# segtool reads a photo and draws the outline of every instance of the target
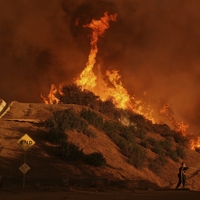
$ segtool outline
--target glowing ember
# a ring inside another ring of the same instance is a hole
[[[200,137],[198,137],[196,141],[195,139],[190,140],[190,146],[191,150],[193,150],[200,149]]]

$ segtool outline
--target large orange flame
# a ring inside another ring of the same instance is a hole
[[[92,20],[90,24],[83,26],[88,27],[92,29],[91,40],[90,44],[91,48],[90,53],[88,57],[88,61],[85,68],[80,75],[74,82],[83,89],[89,90],[96,94],[96,95],[100,96],[101,100],[105,100],[111,98],[113,102],[117,108],[127,109],[131,109],[138,113],[143,115],[149,119],[154,122],[154,120],[152,117],[152,112],[147,114],[143,112],[142,105],[138,106],[142,101],[137,101],[129,95],[127,90],[123,86],[121,81],[121,77],[116,69],[111,71],[107,70],[106,73],[109,82],[109,86],[102,78],[100,73],[99,76],[94,75],[93,68],[96,62],[96,55],[98,51],[97,43],[100,35],[101,36],[104,34],[105,30],[109,28],[109,21],[116,21],[117,15],[118,14],[110,15],[106,11],[103,17],[99,20]]]
[[[90,91],[99,96],[103,101],[111,98],[113,102],[117,108],[130,109],[136,113],[143,115],[145,118],[150,120],[155,123],[153,116],[153,110],[150,105],[147,105],[143,102],[128,94],[128,91],[124,87],[121,81],[121,77],[118,71],[116,70],[109,71],[108,69],[106,72],[107,82],[103,79],[98,66],[99,75],[95,75],[93,71],[94,66],[96,63],[96,56],[98,52],[98,47],[97,45],[99,37],[104,34],[105,30],[109,28],[109,21],[116,21],[117,17],[117,14],[112,15],[108,15],[108,12],[105,12],[103,17],[100,18],[100,20],[93,20],[88,24],[83,26],[92,29],[91,38],[90,36],[91,41],[90,42],[91,48],[85,68],[77,79],[75,79],[75,84],[79,86],[83,90],[85,89]],[[189,126],[184,124],[183,122],[177,122],[171,113],[169,105],[165,105],[159,112],[160,115],[164,115],[171,123],[174,129],[179,132],[184,136],[186,135],[186,131]],[[46,99],[42,94],[41,97],[45,103],[50,104],[60,103],[59,99],[56,96],[56,94],[63,95],[61,92],[62,90],[62,85],[60,85],[59,90],[52,84],[50,91]],[[200,136],[197,141],[193,140],[190,141],[191,145],[191,149],[200,148]],[[128,119],[120,119],[121,121],[125,121],[127,125],[129,124]],[[77,19],[75,24],[79,24],[79,19]]]
[[[75,81],[78,86],[81,86],[82,89],[93,90],[93,89],[96,85],[96,80],[97,78],[93,72],[93,68],[95,63],[96,63],[96,55],[98,51],[97,44],[99,36],[102,36],[105,31],[105,30],[109,28],[109,21],[116,21],[117,15],[117,14],[112,15],[108,15],[108,14],[106,11],[104,14],[104,17],[101,17],[100,20],[95,20],[93,19],[90,24],[85,25],[84,27],[88,27],[92,29],[91,42],[90,41],[91,48],[86,68],[84,69],[80,75],[80,77]]]

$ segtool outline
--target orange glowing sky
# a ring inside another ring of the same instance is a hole
[[[94,71],[100,69],[102,76],[106,75],[106,71],[115,69],[119,71],[124,88],[126,88],[130,95],[151,104],[154,110],[161,108],[166,105],[170,105],[170,115],[181,121],[188,123],[194,132],[199,136],[200,100],[199,88],[200,84],[200,14],[200,2],[196,0],[191,1],[185,0],[150,0],[120,0],[116,1],[102,0],[42,0],[17,0],[0,0],[0,67],[1,71],[0,88],[0,98],[9,102],[13,100],[25,102],[41,102],[40,93],[47,94],[52,83],[57,84],[63,82],[71,84],[85,67],[90,49],[89,29],[82,27],[93,19],[99,19],[105,11],[119,14],[116,23],[111,23],[109,28],[98,41],[98,51]]]

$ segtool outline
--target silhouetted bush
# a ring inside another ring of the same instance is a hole
[[[90,165],[101,167],[106,165],[106,160],[102,154],[103,153],[97,152],[95,152],[88,155],[85,155],[85,162]]]
[[[200,153],[200,148],[198,147],[196,147],[195,150],[196,152]]]
[[[171,135],[172,133],[172,132],[168,125],[166,124],[153,124],[153,132],[157,133],[165,137]]]
[[[135,132],[135,136],[139,138],[144,139],[146,137],[147,131],[145,129],[141,128],[139,130],[138,128]]]
[[[94,109],[98,109],[99,105],[99,97],[97,96],[93,93],[87,90],[83,90],[82,92],[81,88],[74,84],[71,85],[62,87],[62,96],[60,96],[60,102],[67,104],[74,104],[86,106],[90,107]]]
[[[128,159],[129,163],[136,167],[136,168],[140,169],[144,167],[145,162],[147,158],[147,154],[145,149],[143,149],[140,145],[136,144],[134,145],[133,145],[129,153]]]
[[[176,148],[176,152],[179,157],[183,159],[185,158],[185,149],[183,147],[177,146]]]
[[[146,141],[150,143],[149,144],[153,146],[156,142],[156,140],[154,138],[150,137],[149,137],[145,140],[148,140]]]
[[[136,144],[135,138],[133,133],[134,127],[130,126],[123,126],[121,123],[117,122],[110,121],[106,121],[105,120],[103,129],[104,131],[113,141],[121,150],[124,155],[128,157],[130,163],[134,165],[134,166],[138,168],[143,167],[146,157],[146,152],[140,145]]]
[[[188,147],[189,143],[189,139],[181,135],[180,133],[174,132],[173,137],[174,137],[174,141],[180,145],[183,146]]]
[[[66,136],[65,131],[70,130],[76,130],[79,132],[87,132],[88,126],[88,124],[78,115],[71,109],[69,109],[67,110],[61,111],[57,111],[53,112],[51,117],[44,122],[45,126],[48,130],[47,138],[52,142],[61,143],[66,140]]]
[[[56,148],[55,153],[56,151],[56,154],[64,160],[69,161],[79,160],[79,159],[83,158],[84,154],[83,154],[82,150],[78,149],[80,148],[78,147],[72,143],[65,143]]]
[[[131,142],[127,140],[122,137],[118,136],[118,139],[116,136],[114,141],[115,143],[121,150],[124,155],[128,157],[132,154],[132,150],[133,142],[132,140]]]
[[[152,151],[160,155],[163,155],[164,153],[164,149],[160,141],[155,141],[155,142],[152,148]]]
[[[179,161],[179,157],[176,151],[172,150],[170,150],[170,152],[169,150],[167,154],[173,161],[178,162]]]
[[[103,129],[104,131],[113,141],[122,151],[123,154],[127,156],[129,151],[128,149],[131,143],[132,142],[134,141],[133,137],[131,135],[132,133],[127,134],[127,135],[120,131],[122,131],[126,130],[126,129],[122,124],[118,122],[108,121],[106,121],[105,120]],[[123,129],[124,127],[125,129]]]
[[[172,144],[170,140],[166,139],[162,141],[160,141],[160,142],[162,146],[166,151],[170,151],[172,146]]]
[[[131,112],[133,111],[128,111],[129,115],[129,119],[131,124],[132,122],[137,124],[137,127],[143,129],[147,121],[147,119],[144,119],[146,118],[142,115]]]
[[[120,116],[120,112],[119,114],[118,110],[113,103],[111,99],[109,99],[105,101],[99,101],[99,112],[100,112],[110,117],[110,118],[114,120],[118,120]]]
[[[122,125],[120,126],[119,127],[120,135],[126,139],[126,140],[131,141],[135,141],[134,130],[135,132],[135,127],[131,125],[127,126]]]
[[[121,133],[119,132],[120,128],[122,125],[120,122],[116,121],[105,121],[103,125],[103,129],[102,129],[106,134],[112,138],[112,134],[113,135]]]
[[[151,145],[149,143],[146,139],[142,139],[144,140],[141,140],[140,145],[148,149],[150,149]]]
[[[87,120],[88,122],[98,129],[102,129],[103,127],[103,117],[99,115],[93,111],[92,110],[83,108],[80,113],[80,116]]]
[[[67,138],[67,134],[63,131],[59,130],[49,130],[48,134],[47,135],[47,140],[51,141],[49,142],[57,143],[61,144],[66,142]]]

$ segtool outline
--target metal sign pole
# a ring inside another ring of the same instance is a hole
[[[24,163],[20,168],[19,166],[19,170],[23,173],[23,188],[25,188],[25,180],[26,176],[25,175],[27,172],[28,170],[29,172],[30,168],[26,163],[26,152],[29,148],[35,144],[35,141],[26,134],[20,138],[17,142],[17,143],[24,151]]]
[[[26,175],[25,174],[27,173],[23,173],[23,190],[25,187],[25,177]],[[24,163],[26,163],[26,151],[24,151]]]
[[[23,174],[23,187],[22,187],[24,190],[25,186],[25,174]]]
[[[26,151],[24,151],[24,163],[26,163]]]

